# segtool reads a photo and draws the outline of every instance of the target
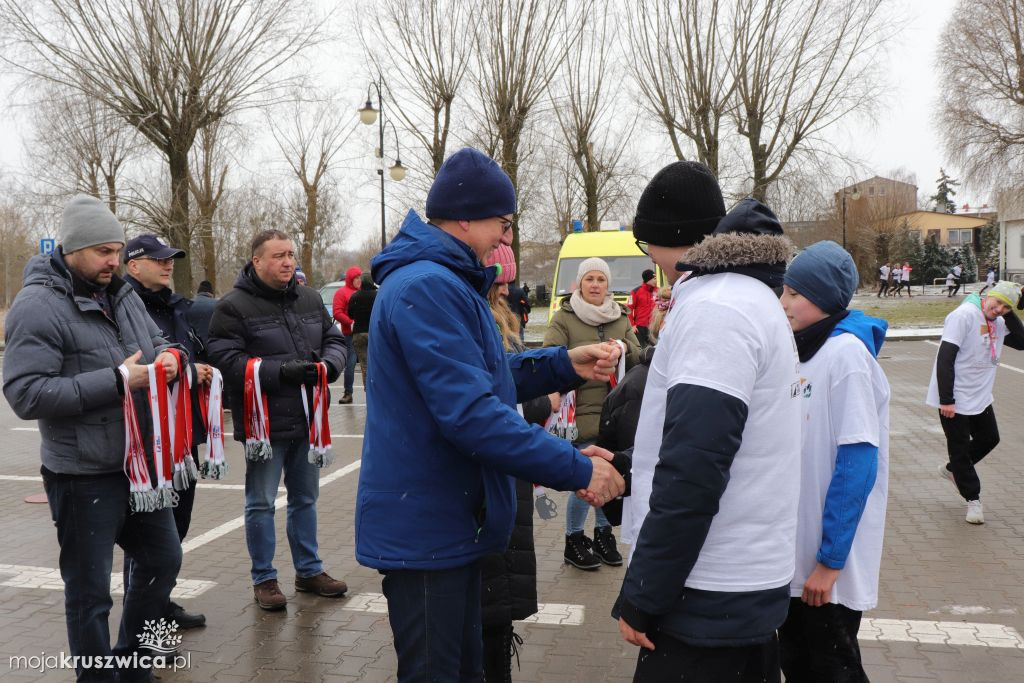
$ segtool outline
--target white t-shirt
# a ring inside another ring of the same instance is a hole
[[[911,274],[912,268],[908,266],[903,268],[902,273],[902,280],[909,283]]]
[[[986,285],[990,286],[994,285],[995,281],[995,275],[994,271],[989,271],[986,276]]]
[[[952,270],[953,275],[957,278],[961,277],[962,272],[962,268],[959,266],[954,266]]]
[[[1005,321],[1000,317],[993,321],[986,321],[984,315],[972,296],[946,316],[943,328],[942,341],[948,341],[960,347],[954,365],[954,397],[957,414],[976,415],[984,411],[993,401],[992,392],[997,368],[1007,330]],[[934,362],[926,401],[927,405],[936,408],[940,405],[935,366]]]
[[[829,339],[808,362],[801,364],[802,408],[803,412],[801,492],[797,542],[796,569],[790,595],[799,597],[808,578],[816,565],[816,556],[822,541],[822,520],[826,497],[834,472],[838,446],[865,442],[878,447],[877,477],[858,525],[847,561],[834,586],[830,601],[861,612],[877,606],[878,584],[883,541],[888,487],[890,386],[882,369],[862,342],[852,334],[845,333]]]
[[[800,412],[797,353],[792,333],[777,297],[767,286],[747,276],[728,272],[675,283],[671,307],[653,357],[643,397],[632,463],[632,495],[624,501],[622,537],[634,547],[648,510],[654,472],[660,454],[668,389],[682,383],[711,388],[742,400],[749,408],[740,446],[729,472],[730,478],[697,560],[684,585],[703,590],[734,592],[762,590],[787,585],[792,578],[800,478]]]
[[[955,279],[954,275],[952,273],[948,273],[946,277],[946,286],[953,286]]]
[[[885,265],[880,267],[880,280],[887,280],[889,276],[890,270],[889,266]]]
[[[900,281],[902,274],[902,268],[898,266],[892,269],[893,281]]]

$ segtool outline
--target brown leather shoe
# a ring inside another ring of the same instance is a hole
[[[352,394],[344,393],[342,397],[338,401],[339,404],[345,405],[353,403],[353,398]]]
[[[284,609],[287,602],[287,597],[281,592],[277,579],[271,579],[254,585],[254,599],[262,609],[270,611]]]
[[[326,573],[322,573],[316,576],[305,578],[296,577],[295,582],[295,590],[302,592],[310,592],[327,597],[334,597],[344,595],[347,590],[347,585],[344,581],[336,580],[331,577]]]

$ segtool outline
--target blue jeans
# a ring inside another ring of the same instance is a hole
[[[139,637],[144,631],[144,621],[162,618],[182,561],[181,547],[171,509],[145,513],[129,513],[129,482],[123,474],[81,477],[58,475],[44,471],[44,483],[52,518],[56,526],[60,548],[59,565],[65,588],[65,610],[70,654],[81,656],[129,655],[139,649]],[[111,649],[108,619],[111,606],[110,583],[115,542],[132,561],[131,580],[124,599],[117,644]],[[120,681],[145,680],[149,670],[111,670],[79,667],[77,671],[78,681],[113,681],[117,672]]]
[[[466,566],[444,570],[389,570],[383,572],[383,591],[388,603],[388,610],[398,662],[397,678],[400,683],[443,681],[483,681],[483,651],[481,605],[481,575],[478,561]]]
[[[566,508],[566,534],[569,535],[583,530],[591,505],[576,497],[575,493],[569,492]],[[595,508],[595,527],[600,527],[611,526],[602,508]]]
[[[287,512],[286,529],[296,575],[301,578],[314,577],[324,571],[318,553],[316,503],[319,491],[319,467],[308,462],[309,442],[305,439],[272,442],[273,455],[270,460],[263,462],[246,461],[245,506],[245,519],[246,541],[252,564],[251,574],[254,585],[277,577],[277,572],[273,565],[276,543],[274,520],[276,496],[283,469],[287,498]]]
[[[354,388],[354,376],[357,359],[353,343],[353,335],[344,335],[346,350],[347,348],[346,363],[344,371],[343,389],[345,394],[352,395]]]

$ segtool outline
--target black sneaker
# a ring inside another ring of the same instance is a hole
[[[168,621],[172,620],[176,622],[179,629],[190,629],[205,626],[206,622],[206,618],[203,614],[186,612],[183,607],[172,601],[169,604],[165,617]]]
[[[616,546],[616,541],[611,526],[596,527],[593,545],[594,549],[594,554],[602,563],[612,566],[622,566],[623,559]]]
[[[595,556],[591,549],[592,547],[592,541],[581,531],[566,536],[566,545],[564,555],[564,562],[583,570],[591,571],[600,568],[600,562]]]

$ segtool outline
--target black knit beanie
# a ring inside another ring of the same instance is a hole
[[[717,181],[706,166],[693,161],[677,161],[663,168],[651,179],[640,198],[633,224],[633,234],[636,239],[660,246],[676,247],[696,244],[713,231],[726,212],[721,190]]]

